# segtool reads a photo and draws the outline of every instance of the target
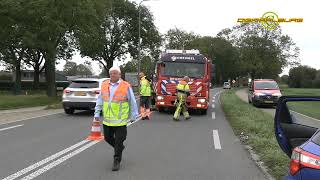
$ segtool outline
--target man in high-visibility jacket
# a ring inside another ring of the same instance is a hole
[[[140,78],[140,111],[142,118],[142,120],[148,120],[150,119],[150,115],[151,97],[151,85],[149,80],[148,80],[143,72],[142,72],[139,74]]]
[[[122,143],[126,140],[127,132],[127,125],[128,121],[136,119],[139,116],[138,109],[133,91],[129,83],[120,79],[121,75],[120,67],[113,67],[109,69],[110,79],[103,81],[101,87],[101,91],[99,95],[96,103],[95,112],[94,118],[99,121],[101,110],[103,115],[103,125],[105,141],[109,143],[114,149],[114,160],[113,164],[112,171],[118,171],[120,168],[120,163],[122,159],[122,152],[125,147]]]
[[[181,80],[177,86],[177,97],[175,105],[176,105],[176,111],[175,111],[173,119],[177,121],[178,121],[180,116],[181,110],[186,120],[190,119],[190,114],[189,116],[188,110],[186,104],[186,100],[187,98],[190,94],[190,89],[188,84],[189,80],[189,77],[185,76],[182,81]]]

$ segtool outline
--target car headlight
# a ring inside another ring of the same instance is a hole
[[[157,96],[157,100],[163,100],[165,98],[162,96]]]
[[[198,102],[201,103],[205,103],[206,100],[204,99],[198,99]]]
[[[271,95],[281,97],[283,95],[280,93],[275,93]]]
[[[256,93],[253,95],[258,96],[262,96],[266,94],[261,93]]]

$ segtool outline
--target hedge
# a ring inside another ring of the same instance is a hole
[[[9,91],[13,90],[14,86],[14,82],[4,81],[0,81],[0,90],[3,91]],[[33,90],[33,82],[29,81],[24,81],[22,82],[21,83],[21,89],[24,90]],[[69,86],[69,82],[63,81],[59,82],[56,82],[56,87],[63,87],[63,89]],[[45,82],[40,82],[39,85],[39,90],[46,90],[47,86],[47,83]]]

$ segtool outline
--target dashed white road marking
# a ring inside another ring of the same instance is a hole
[[[23,124],[19,124],[21,125],[17,125],[13,126],[0,129],[0,131],[3,131],[15,128],[20,127],[25,125]]]
[[[215,108],[215,104],[212,104],[212,108],[214,109]]]
[[[220,140],[218,132],[218,130],[213,130],[213,137],[214,145],[215,149],[220,149],[218,150],[222,149],[221,146]]]
[[[38,176],[44,173],[49,170],[65,161],[74,156],[89,148],[94,145],[98,143],[100,141],[93,141],[80,148],[64,156],[40,169],[25,177],[20,180],[29,180],[33,179]]]
[[[20,171],[9,176],[1,180],[12,180],[17,178],[45,164],[52,160],[57,158],[68,152],[73,150],[84,144],[88,142],[88,140],[84,140],[70,147],[48,157],[34,164],[33,164],[26,168],[21,170]]]
[[[43,165],[48,163],[53,160],[71,151],[74,151],[58,159],[42,168],[23,178],[23,180],[30,180],[42,174],[56,166],[76,155],[96,144],[102,141],[93,141],[87,144],[86,143],[90,141],[88,140],[83,140],[78,143],[71,146],[55,154],[27,167],[27,168],[21,170],[1,180],[13,180],[21,176],[26,174],[35,169]],[[131,123],[128,123],[128,127],[133,124],[141,120],[140,116],[137,120]]]
[[[212,118],[214,121],[215,117],[216,119],[215,112],[212,112]]]

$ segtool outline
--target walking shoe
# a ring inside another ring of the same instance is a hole
[[[149,116],[146,116],[145,118],[146,120],[150,120]]]
[[[179,121],[179,119],[173,118],[174,121]]]
[[[112,171],[119,171],[120,167],[120,159],[118,158],[114,158],[113,167],[112,166]]]
[[[186,117],[185,120],[187,120],[191,119],[190,115],[189,117]]]

